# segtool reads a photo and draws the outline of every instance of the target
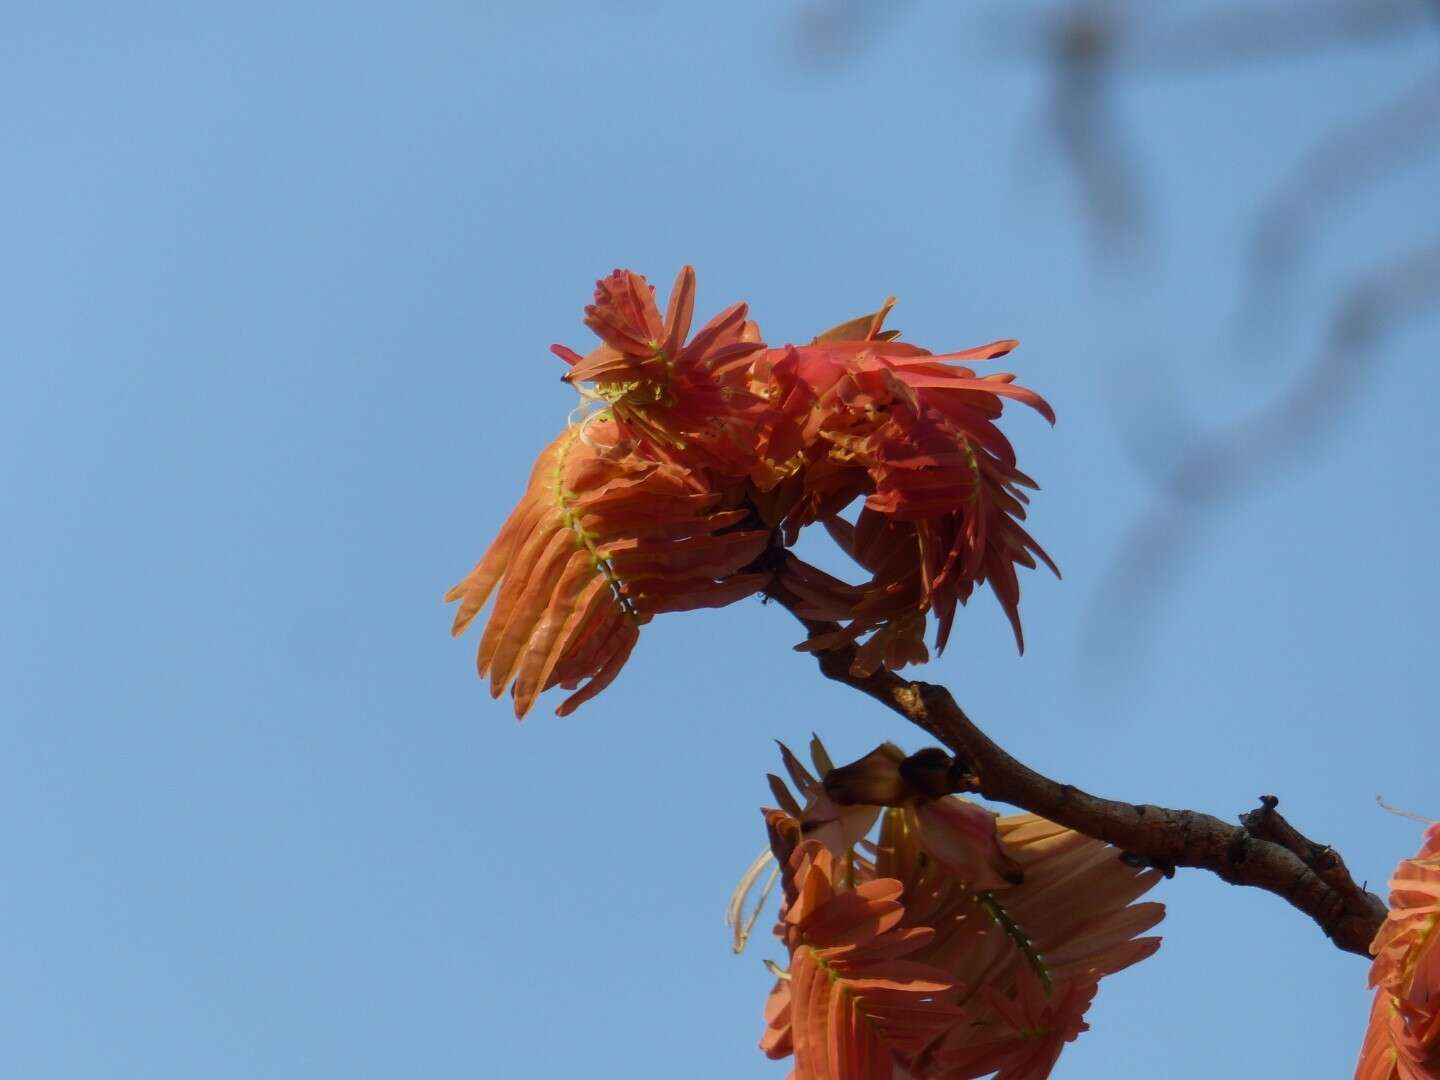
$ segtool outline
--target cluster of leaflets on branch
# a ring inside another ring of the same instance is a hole
[[[1413,858],[1401,860],[1390,882],[1390,912],[1370,948],[1374,956],[1369,983],[1377,991],[1356,1074],[1357,1080],[1436,1080],[1440,1075],[1440,823],[1433,823],[1426,829],[1421,848]]]
[[[571,690],[556,711],[564,716],[612,683],[637,645],[640,628],[662,613],[727,605],[761,591],[780,597],[811,631],[797,649],[845,654],[855,677],[924,662],[947,643],[957,611],[981,584],[990,586],[1022,647],[1017,567],[1055,566],[1023,526],[1030,481],[997,423],[1008,399],[1055,420],[1047,402],[1003,372],[980,374],[971,365],[1010,353],[1011,339],[937,355],[884,328],[894,300],[798,345],[769,346],[742,302],[725,309],[692,334],[696,276],[683,268],[662,314],[644,277],[621,269],[598,282],[584,319],[601,343],[586,355],[554,345],[582,405],[537,459],[524,494],[477,566],[451,590],[457,636],[494,600],[478,649],[478,670],[497,697],[509,687],[519,717],[550,687]],[[956,794],[955,763],[937,749],[909,756],[887,743],[855,763],[836,769],[817,739],[811,746],[815,775],[782,747],[791,785],[771,776],[777,807],[764,811],[770,843],[736,890],[730,913],[739,952],[777,882],[782,896],[774,931],[785,954],[764,1012],[763,1052],[793,1060],[795,1080],[1042,1080],[1081,1031],[1101,980],[1154,953],[1163,905],[1138,901],[1160,875],[1106,844],[1029,814],[998,816]],[[1429,827],[1419,854],[1402,862],[1391,882],[1391,910],[1372,946],[1374,1003],[1356,1080],[1440,1079],[1440,824]],[[792,549],[804,529],[817,524],[859,568],[858,581],[845,581],[799,558]],[[748,918],[743,909],[768,869],[770,876]]]
[[[996,817],[979,805],[942,792],[946,762],[937,750],[910,756],[888,743],[853,764],[835,769],[818,738],[811,745],[814,775],[781,746],[794,793],[778,776],[769,777],[779,807],[764,811],[770,846],[745,876],[729,908],[738,950],[743,947],[760,912],[768,886],[748,918],[745,904],[769,865],[783,892],[774,932],[787,954],[765,1008],[761,1049],[773,1059],[794,1055],[796,1080],[966,1079],[997,1075],[1004,1080],[1038,1080],[1049,1075],[1064,1047],[1089,1027],[1084,1018],[1101,980],[1153,954],[1160,938],[1145,935],[1165,914],[1159,902],[1136,902],[1162,875],[1124,860],[1109,846],[1030,814]]]
[[[583,402],[579,416],[540,454],[523,497],[480,562],[446,597],[459,602],[454,631],[461,633],[495,596],[478,654],[478,668],[496,696],[510,686],[517,716],[524,716],[542,691],[557,686],[574,691],[556,710],[565,715],[613,681],[638,642],[639,628],[661,613],[726,605],[777,584],[798,598],[801,616],[839,626],[803,645],[813,650],[857,643],[857,672],[926,661],[926,622],[934,621],[936,651],[943,650],[957,610],[981,583],[991,586],[1022,645],[1017,568],[1052,562],[1022,525],[1030,479],[1018,469],[1012,446],[996,425],[1006,399],[1026,404],[1054,422],[1048,404],[1004,373],[978,374],[969,364],[1006,355],[1017,343],[1008,340],[943,355],[901,341],[884,324],[893,300],[802,345],[768,346],[743,303],[728,307],[691,335],[696,278],[688,266],[679,273],[662,318],[651,286],[638,274],[620,269],[599,282],[584,319],[602,343],[586,355],[554,346]],[[846,582],[805,563],[788,550],[804,528],[818,523],[863,570],[862,581]]]

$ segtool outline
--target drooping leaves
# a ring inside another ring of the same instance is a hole
[[[1435,1080],[1440,1077],[1440,822],[1427,828],[1420,851],[1412,858],[1402,860],[1390,882],[1390,913],[1369,948],[1375,958],[1370,971],[1370,985],[1377,990],[1356,1073],[1357,1080]]]
[[[736,530],[746,512],[718,509],[718,495],[696,491],[690,476],[673,466],[615,453],[613,425],[601,421],[565,432],[540,454],[525,494],[478,565],[446,597],[460,602],[453,633],[462,633],[499,587],[479,648],[477,665],[496,697],[510,684],[517,716],[524,716],[540,692],[557,685],[572,689],[585,683],[556,710],[563,716],[604,688],[618,674],[638,639],[639,627],[661,612],[723,605],[763,587],[765,577],[736,573],[763,549],[768,539],[764,531]]]
[[[769,351],[755,366],[754,375],[773,385],[768,398],[781,404],[768,419],[776,431],[791,433],[789,438],[771,434],[770,442],[800,448],[790,462],[793,492],[780,523],[788,539],[815,520],[826,523],[835,539],[873,577],[867,585],[851,587],[793,561],[782,579],[833,618],[848,623],[843,634],[806,644],[810,648],[830,648],[876,633],[881,641],[857,660],[858,673],[928,659],[922,643],[926,612],[937,615],[936,648],[943,651],[958,603],[966,603],[975,587],[988,581],[1007,614],[1022,648],[1015,566],[1055,565],[1022,526],[1031,480],[1016,468],[1013,447],[995,425],[1006,397],[1033,407],[1053,423],[1055,417],[1044,400],[1003,373],[982,377],[956,361],[989,359],[1008,353],[1017,343],[1009,340],[939,357],[880,331],[889,303],[880,311],[829,331],[810,345]],[[864,495],[864,507],[854,525],[837,516],[858,495]]]
[[[777,983],[767,1004],[762,1049],[773,1058],[795,1053],[797,1080],[844,1075],[933,1077],[959,1080],[996,1074],[1009,1080],[1036,1080],[1048,1076],[1065,1044],[1086,1030],[1084,1016],[1101,980],[1153,954],[1160,939],[1141,936],[1163,918],[1163,905],[1135,902],[1161,875],[1123,863],[1114,848],[1029,814],[995,818],[979,807],[952,796],[935,797],[907,783],[899,770],[906,755],[887,744],[851,765],[835,770],[818,742],[812,748],[818,779],[782,747],[787,769],[800,793],[780,800],[800,807],[798,818],[780,809],[765,813],[772,851],[782,870],[782,916],[775,929],[790,956],[789,980]],[[904,959],[941,973],[953,988],[946,995],[908,1002],[900,1034],[868,1041],[854,1035],[849,1014],[824,995],[796,929],[818,905],[848,894],[865,898],[876,943],[882,934],[906,931]],[[880,815],[880,833],[873,844],[837,828],[842,816],[864,810]],[[823,1045],[848,1047],[849,1057],[801,1057],[800,1048]],[[873,790],[892,804],[885,808],[835,802]],[[882,910],[870,903],[882,895],[894,906]],[[860,1063],[874,1072],[845,1073]],[[875,1062],[881,1048],[889,1051],[889,1061]]]
[[[842,625],[800,646],[818,650],[858,642],[857,672],[927,661],[927,619],[935,617],[937,652],[947,643],[957,607],[988,583],[1010,619],[1021,647],[1017,566],[1054,565],[1022,525],[1030,479],[1016,468],[1014,449],[996,425],[1007,399],[1054,417],[1045,401],[1003,373],[980,376],[967,364],[1008,354],[1012,339],[942,356],[899,340],[882,326],[894,300],[801,346],[766,347],[744,304],[731,305],[691,335],[695,303],[695,272],[685,266],[675,281],[663,317],[647,280],[621,269],[598,282],[584,321],[601,341],[587,356],[555,345],[591,414],[543,454],[526,495],[475,572],[449,595],[462,601],[458,627],[473,619],[503,577],[480,653],[494,693],[513,683],[518,713],[549,685],[584,686],[560,707],[569,712],[612,680],[635,645],[637,627],[653,614],[730,603],[767,585],[775,569],[812,618]],[[759,568],[750,565],[766,547],[792,545],[803,528],[819,522],[870,577],[852,586],[789,555]],[[859,499],[862,507],[853,522],[840,515]]]
[[[896,1053],[915,1053],[937,1037],[956,1016],[947,1003],[957,987],[944,972],[913,959],[932,935],[928,929],[900,927],[904,917],[900,882],[873,878],[848,888],[843,885],[843,871],[822,843],[807,839],[790,854],[785,875],[795,899],[787,905],[779,931],[790,952],[788,976],[775,990],[762,1045],[771,1056],[796,1055],[796,1077],[842,1077],[857,1080],[890,1080]]]

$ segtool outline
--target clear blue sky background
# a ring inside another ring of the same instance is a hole
[[[1028,652],[1020,659],[988,594],[961,615],[949,654],[929,667],[994,735],[1035,766],[1104,794],[1235,815],[1271,791],[1304,830],[1341,848],[1358,876],[1381,883],[1421,830],[1376,808],[1375,796],[1437,816],[1433,611],[1437,603],[1436,326],[1416,324],[1351,357],[1333,392],[1349,416],[1295,471],[1196,530],[1191,558],[1141,625],[1107,583],[1116,552],[1157,495],[1120,435],[1141,371],[1165,371],[1199,423],[1219,426],[1256,408],[1314,354],[1328,307],[1356,273],[1381,264],[1436,225],[1434,166],[1380,187],[1331,222],[1296,288],[1294,316],[1259,340],[1234,333],[1247,230],[1267,193],[1327,125],[1362,114],[1434,59],[1428,38],[1262,69],[1140,83],[1120,98],[1150,193],[1154,241],[1138,271],[1096,266],[1065,167],[1045,138],[1043,69],[997,50],[991,24],[940,4],[914,5],[870,48],[816,65],[797,54],[788,4],[54,4],[11,10],[0,46],[0,436],[4,708],[0,720],[0,1072],[13,1077],[780,1077],[757,1053],[766,951],[730,956],[721,910],[758,847],[774,736],[799,744],[817,730],[840,758],[917,734],[815,673],[786,614],[755,602],[659,622],[615,687],[565,721],[543,707],[521,726],[473,677],[474,638],[451,643],[441,595],[480,555],[572,403],[548,344],[588,345],[578,317],[596,276],[623,264],[667,283],[684,261],[698,266],[702,314],[746,297],[771,340],[798,340],[898,293],[897,326],[935,348],[1020,336],[1012,367],[1057,407],[1057,428],[1017,411],[1007,425],[1041,491],[1033,525],[1067,576],[1024,581]],[[1164,885],[1166,945],[1153,960],[1108,982],[1059,1076],[1112,1078],[1347,1075],[1366,1019],[1365,966],[1276,899],[1190,872]]]

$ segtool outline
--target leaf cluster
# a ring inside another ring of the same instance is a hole
[[[645,278],[621,269],[600,281],[584,320],[602,342],[586,356],[555,345],[582,400],[581,416],[541,453],[523,497],[480,562],[446,597],[459,603],[453,631],[460,634],[495,597],[478,653],[478,669],[497,696],[509,685],[519,717],[554,685],[574,690],[557,711],[567,713],[611,683],[631,653],[640,628],[660,613],[729,604],[778,580],[802,599],[805,617],[841,622],[842,629],[803,646],[812,649],[861,642],[855,663],[862,672],[926,661],[926,620],[934,616],[936,650],[944,649],[957,610],[980,584],[989,584],[1007,613],[1022,648],[1016,566],[1054,565],[1022,525],[1030,479],[1018,469],[1012,446],[996,425],[1006,399],[1020,401],[1053,420],[1048,404],[1004,373],[981,376],[964,363],[994,359],[1015,347],[1009,340],[941,356],[900,340],[883,326],[893,302],[798,345],[768,346],[744,304],[732,305],[691,335],[696,278],[688,266],[679,273],[663,319]],[[868,577],[850,584],[821,571],[788,552],[804,528],[820,523]],[[841,515],[859,500],[854,521]]]

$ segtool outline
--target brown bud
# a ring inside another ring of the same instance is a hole
[[[905,783],[919,794],[929,798],[939,798],[961,789],[954,781],[954,759],[941,749],[932,747],[920,750],[899,763],[899,772]]]
[[[853,763],[833,769],[824,778],[825,792],[839,805],[903,806],[918,794],[906,783],[901,774],[901,763],[904,759],[903,752],[892,744],[885,743]]]

